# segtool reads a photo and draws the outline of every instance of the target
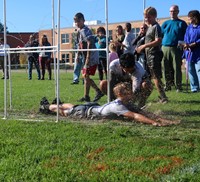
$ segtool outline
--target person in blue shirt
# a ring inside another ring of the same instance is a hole
[[[188,72],[191,90],[193,93],[200,91],[200,14],[198,10],[193,10],[188,13],[188,19],[190,24],[187,28],[184,39],[185,44],[183,45],[184,51],[184,57],[186,60],[187,69],[186,69]]]
[[[99,62],[98,66],[99,78],[100,81],[103,80],[103,77],[105,73],[105,77],[107,80],[107,58],[106,51],[99,51]],[[106,32],[104,27],[99,27],[97,30],[96,42],[95,44],[97,49],[106,48]]]
[[[182,57],[183,51],[179,48],[178,47],[178,41],[183,41],[185,32],[187,27],[187,26],[186,22],[178,18],[179,11],[179,7],[176,5],[172,5],[170,8],[170,15],[171,19],[164,22],[161,27],[163,35],[162,44],[163,58],[162,60],[164,69],[165,85],[165,91],[170,91],[172,86],[175,85],[176,89],[177,93],[178,92],[182,91],[182,73],[181,69],[182,63]]]

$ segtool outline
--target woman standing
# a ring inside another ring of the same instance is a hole
[[[42,70],[42,76],[41,80],[44,80],[45,78],[45,65],[48,71],[48,75],[49,73],[48,79],[51,80],[52,73],[51,68],[51,52],[47,52],[48,49],[42,49],[47,51],[40,53],[39,57],[40,65],[40,66]],[[48,39],[46,35],[43,35],[42,38],[42,46],[51,46],[51,45],[48,41]]]
[[[184,39],[185,43],[183,46],[184,50],[184,56],[186,59],[187,63],[187,68],[190,82],[191,92],[198,92],[200,89],[200,14],[198,10],[193,10],[188,13],[188,20],[190,24],[187,28],[186,31]]]

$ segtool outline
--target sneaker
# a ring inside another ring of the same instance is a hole
[[[168,103],[168,98],[166,97],[161,98],[159,95],[159,103],[166,104],[164,103]]]
[[[41,105],[40,104],[39,111],[40,112],[44,114],[48,114],[52,111],[49,110],[49,105],[43,105],[45,104]]]
[[[100,98],[104,96],[105,95],[101,92],[98,92],[93,101],[94,102],[98,101]]]
[[[57,104],[57,98],[55,98],[52,102],[52,104]],[[62,103],[60,99],[59,98],[59,103],[60,105],[64,103],[63,102]]]
[[[40,102],[40,105],[49,105],[50,104],[46,97],[43,97]]]
[[[82,99],[76,100],[79,102],[90,102],[90,97],[89,96],[85,96],[85,97],[80,98]]]
[[[71,85],[78,84],[80,83],[78,82],[72,82]]]

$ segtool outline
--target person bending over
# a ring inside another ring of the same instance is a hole
[[[116,97],[116,100],[112,101],[101,106],[96,103],[87,103],[80,105],[74,105],[70,103],[61,103],[58,107],[57,104],[49,104],[48,100],[43,100],[40,107],[40,111],[43,113],[49,113],[51,112],[56,113],[59,106],[59,114],[62,116],[66,116],[66,117],[70,116],[78,119],[83,118],[87,119],[98,118],[108,118],[110,119],[122,116],[123,117],[142,123],[146,124],[150,124],[156,126],[163,126],[171,124],[175,124],[176,122],[161,118],[153,114],[145,113],[145,111],[143,111],[133,106],[130,102],[131,99],[133,94],[130,83],[125,82],[125,83],[118,83],[114,89],[114,93]]]

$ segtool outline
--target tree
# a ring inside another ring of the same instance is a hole
[[[0,33],[4,32],[4,26],[0,21]],[[6,29],[7,31],[7,26]]]

